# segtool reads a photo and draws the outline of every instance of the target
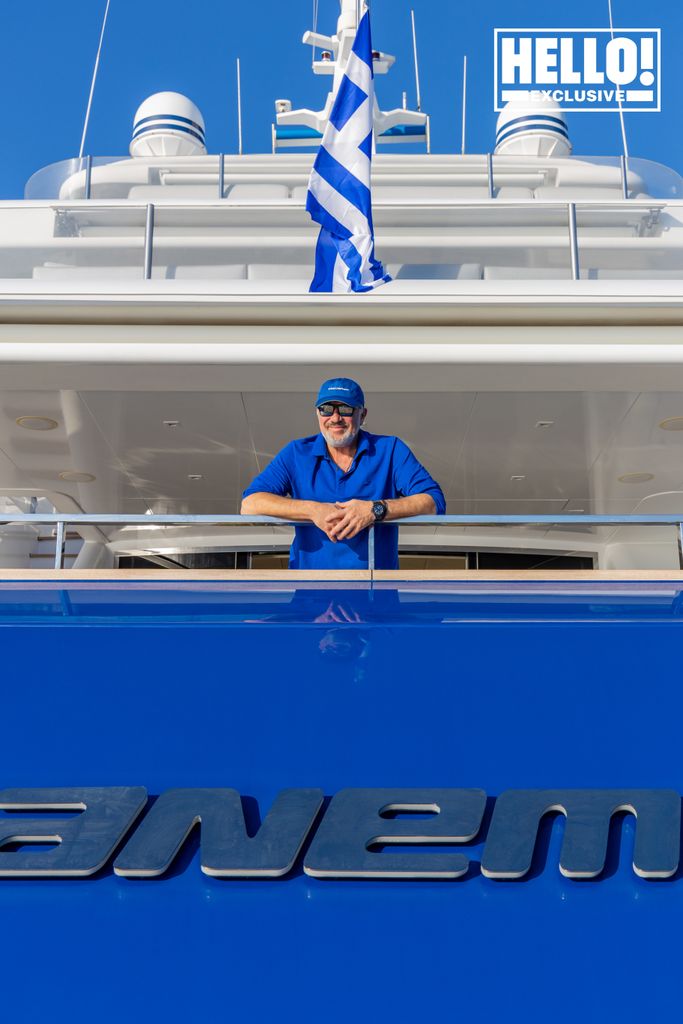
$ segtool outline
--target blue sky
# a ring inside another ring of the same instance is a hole
[[[321,107],[330,81],[310,72],[310,48],[301,45],[301,33],[312,26],[312,0],[254,0],[250,4],[233,0],[112,0],[86,151],[100,156],[127,153],[134,110],[149,93],[169,89],[188,94],[204,112],[209,152],[237,150],[234,59],[240,55],[242,68],[245,152],[269,152],[274,98],[289,97],[295,106]],[[522,0],[457,3],[450,0],[372,0],[373,41],[376,48],[395,54],[398,61],[388,76],[377,77],[378,101],[385,110],[401,103],[402,90],[407,90],[410,107],[415,103],[409,10],[414,7],[420,48],[423,109],[431,113],[433,149],[440,152],[459,151],[462,57],[468,54],[468,152],[488,152],[493,146],[496,116],[493,110],[493,29],[507,27],[606,27],[607,3],[575,0],[569,13],[557,14],[557,6]],[[12,0],[2,4],[0,79],[11,117],[7,117],[0,171],[0,199],[21,198],[25,181],[39,167],[77,154],[105,0]],[[645,9],[633,0],[613,0],[615,26],[662,28],[663,112],[626,115],[630,154],[656,160],[683,172],[683,140],[680,124],[683,101],[683,80],[678,68],[683,37],[683,4],[656,0]],[[568,124],[577,155],[613,155],[622,151],[617,114],[570,114]],[[319,0],[319,31],[333,32],[338,11],[338,0]]]

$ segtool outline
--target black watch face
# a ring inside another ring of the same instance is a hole
[[[376,520],[380,520],[383,519],[386,513],[386,508],[381,501],[374,502],[372,510]]]

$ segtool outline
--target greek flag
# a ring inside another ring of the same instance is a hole
[[[321,225],[316,250],[315,275],[310,287],[310,292],[365,292],[390,279],[375,256],[370,183],[373,131],[374,86],[369,11],[365,8],[354,43],[310,177],[306,208],[313,220]]]

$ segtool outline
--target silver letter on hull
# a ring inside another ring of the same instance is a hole
[[[673,790],[644,789],[593,790],[508,790],[497,799],[481,864],[482,874],[493,879],[519,879],[530,870],[541,818],[551,812],[560,812],[567,818],[560,859],[560,871],[568,878],[594,878],[604,870],[611,817],[624,810],[637,818],[634,849],[633,870],[643,878],[670,878],[678,868],[680,845],[681,797]]]
[[[318,789],[289,789],[279,794],[255,837],[250,838],[247,834],[240,795],[235,789],[197,789],[170,789],[160,796],[114,863],[115,874],[125,877],[158,877],[167,870],[195,825],[201,823],[201,869],[205,874],[215,877],[280,877],[291,869],[322,804],[324,794]]]
[[[14,812],[36,811],[77,812],[73,818],[51,818],[44,816],[29,818],[0,817],[0,877],[80,877],[94,874],[104,865],[146,804],[148,791],[143,787],[90,787],[83,788],[7,789],[0,792],[0,810]],[[3,847],[17,843],[30,845],[55,844],[53,849],[38,851],[3,851]]]
[[[482,789],[344,789],[334,796],[305,858],[304,871],[311,876],[321,878],[416,878],[451,879],[465,875],[469,865],[468,858],[461,853],[427,853],[395,854],[373,851],[371,847],[395,845],[450,845],[469,841],[478,833],[484,813],[487,796]],[[429,814],[428,820],[410,816]]]

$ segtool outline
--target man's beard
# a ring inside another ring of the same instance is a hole
[[[324,429],[324,434],[326,442],[333,448],[337,448],[348,447],[356,438],[360,428],[352,425],[341,436],[333,436],[328,429]]]

